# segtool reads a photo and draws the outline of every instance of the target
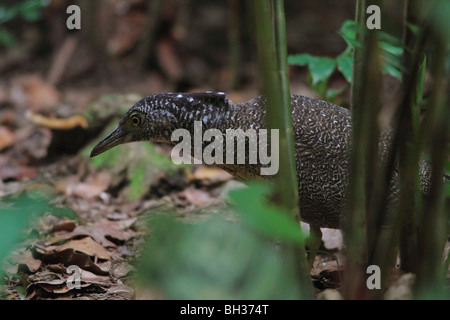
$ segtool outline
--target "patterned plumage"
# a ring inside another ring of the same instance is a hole
[[[349,180],[351,131],[351,115],[347,109],[322,101],[298,95],[291,95],[292,110],[300,211],[303,220],[316,227],[340,228],[344,214],[346,191]],[[266,100],[261,96],[244,103],[233,104],[224,93],[204,92],[187,94],[179,93],[167,93],[151,95],[136,103],[122,118],[118,127],[92,150],[91,156],[97,155],[121,143],[146,140],[176,144],[170,137],[175,129],[183,128],[193,133],[195,121],[202,121],[203,130],[216,128],[225,133],[226,129],[258,130],[264,128]],[[248,164],[248,155],[245,164],[217,164],[240,180],[268,178],[260,175],[261,164]],[[421,162],[422,189],[426,193],[429,187],[430,171],[427,162]],[[390,140],[389,131],[383,131],[379,145],[381,160],[385,156]],[[395,203],[398,191],[394,181],[391,187],[391,203]],[[396,172],[393,180],[397,179]]]

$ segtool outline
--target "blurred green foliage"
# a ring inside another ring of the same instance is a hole
[[[301,243],[299,225],[292,221],[284,220],[287,216],[263,205],[263,198],[269,189],[264,185],[253,185],[248,188],[232,194],[231,198],[236,201],[233,206],[240,214],[237,223],[218,218],[213,218],[192,223],[181,222],[167,216],[160,216],[149,221],[152,230],[138,268],[142,281],[155,285],[167,299],[295,299],[306,298],[299,285],[297,267],[292,251],[284,250],[282,246],[277,246],[273,240],[282,238],[297,243]],[[294,227],[297,235],[293,235]]]
[[[333,102],[338,95],[345,90],[345,86],[338,89],[334,89],[328,88],[329,80],[336,68],[343,75],[347,82],[351,84],[352,80],[353,52],[355,47],[360,47],[361,45],[356,39],[356,26],[355,21],[350,20],[346,20],[342,25],[338,33],[345,41],[347,45],[346,49],[335,58],[314,56],[305,53],[288,56],[288,62],[293,65],[304,66],[308,66],[308,82],[313,90],[322,98]],[[382,31],[377,31],[378,40],[378,44],[381,51],[381,57],[383,61],[383,73],[391,75],[401,80],[401,58],[403,51],[402,44],[400,40]]]
[[[37,20],[41,17],[41,13],[42,7],[48,5],[48,0],[27,0],[23,1],[17,1],[12,5],[8,6],[4,4],[0,4],[0,44],[9,47],[14,47],[17,43],[16,39],[12,33],[8,29],[2,25],[16,18],[21,18],[29,22],[33,22]]]
[[[51,214],[57,216],[76,218],[76,214],[71,210],[67,208],[61,208],[56,206],[51,203],[52,195],[38,188],[30,190],[26,190],[19,193],[2,197],[0,203],[0,262],[14,249],[14,246],[27,237],[26,230],[33,221],[45,214]]]
[[[244,224],[252,229],[256,230],[269,238],[279,239],[293,244],[304,245],[305,242],[298,223],[291,219],[290,215],[286,214],[282,208],[269,204],[266,199],[270,191],[270,184],[260,184],[248,183],[249,188],[244,190],[232,190],[229,195],[234,207],[235,211],[239,213]]]

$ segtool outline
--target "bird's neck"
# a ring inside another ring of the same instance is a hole
[[[158,140],[165,143],[174,144],[172,140],[172,134],[175,130],[180,129],[186,130],[192,135],[198,132],[199,126],[203,132],[210,129],[217,129],[225,133],[226,129],[237,129],[239,128],[246,129],[247,125],[241,126],[245,121],[245,106],[239,104],[235,105],[223,95],[219,93],[211,93],[180,94],[166,94],[163,98],[160,103],[165,106],[164,110],[170,114],[170,121],[164,129],[161,139]]]

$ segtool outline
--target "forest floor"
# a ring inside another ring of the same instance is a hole
[[[49,204],[27,229],[27,234],[5,260],[4,269],[6,282],[4,293],[5,299],[147,299],[164,298],[158,291],[142,287],[136,280],[136,263],[150,230],[145,221],[149,216],[169,211],[178,219],[198,220],[211,218],[211,212],[233,215],[227,207],[227,192],[244,186],[219,168],[201,166],[177,167],[170,163],[170,148],[163,145],[145,143],[149,149],[138,143],[117,147],[117,151],[96,162],[88,157],[90,148],[116,123],[122,112],[144,95],[144,86],[130,94],[107,94],[98,88],[72,89],[59,91],[48,85],[37,75],[21,75],[8,91],[15,92],[15,108],[0,108],[0,178],[0,195],[6,202],[26,203],[37,198]],[[342,247],[342,238],[338,230],[326,230],[324,238],[326,247],[336,254],[318,255],[312,273],[319,289],[339,287],[338,263],[335,259]],[[70,103],[70,111],[59,108],[57,114],[44,107],[54,99]],[[75,273],[67,267],[71,265],[81,266],[79,287],[68,286]],[[249,99],[257,90],[247,90],[245,94],[238,92],[232,94],[232,99]],[[30,207],[18,207],[28,215],[40,210],[39,204]],[[133,174],[145,176],[146,181],[134,182]],[[105,163],[105,159],[116,159],[111,163]],[[97,96],[98,91],[102,91],[98,98],[88,99]],[[59,215],[59,209],[65,212]]]

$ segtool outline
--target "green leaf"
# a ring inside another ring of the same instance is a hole
[[[1,28],[0,26],[0,44],[2,44],[8,47],[13,47],[15,46],[17,42],[14,36],[8,31],[4,28]]]
[[[328,79],[329,77],[333,72],[336,66],[336,61],[333,59],[326,57],[314,57],[314,58],[309,64],[309,69],[312,76],[312,81],[313,85],[316,84],[321,81]]]
[[[301,54],[293,55],[288,56],[288,63],[292,65],[304,66],[310,63],[314,58],[314,57],[309,54],[305,53]]]
[[[414,24],[407,22],[406,24],[407,26],[414,35],[414,36],[418,36],[420,29],[420,27]]]
[[[346,42],[348,46],[348,47],[352,48],[356,47],[360,47],[361,45],[356,39],[356,25],[355,21],[351,20],[346,20],[342,25],[338,33]]]
[[[450,198],[450,181],[447,181],[444,185],[444,190],[445,198]]]
[[[268,241],[253,230],[242,225],[239,221],[232,222],[217,218],[207,219],[199,219],[194,223],[182,222],[166,216],[159,216],[151,220],[149,224],[152,230],[147,242],[142,251],[137,275],[139,280],[149,284],[168,299],[306,299],[309,288],[303,288],[298,285],[298,263],[292,253],[285,250],[280,250],[272,241]]]
[[[394,55],[394,56],[401,57],[403,53],[403,48],[399,46],[394,45],[390,43],[382,41],[379,41],[379,46],[381,49]]]
[[[402,76],[402,75],[400,71],[396,68],[389,64],[384,64],[383,68],[382,70],[384,74],[387,74],[392,76],[400,80],[401,82]]]
[[[0,24],[8,21],[11,20],[17,16],[18,12],[19,11],[17,7],[12,7],[10,8],[6,7],[2,6],[4,7],[0,7]]]
[[[348,53],[344,52],[338,56],[336,60],[338,69],[349,83],[352,83],[352,78],[353,58],[351,54],[352,53]]]
[[[319,94],[321,98],[325,98],[328,84],[328,78],[322,80],[314,84],[312,82],[312,76],[309,76],[308,78],[308,82],[311,86],[313,90]]]
[[[32,221],[45,213],[49,213],[60,216],[67,216],[71,218],[75,216],[74,212],[66,208],[58,208],[51,203],[51,198],[53,195],[45,193],[48,192],[36,188],[32,190],[26,190],[18,194],[9,195],[1,198],[0,205],[0,262],[14,249],[14,246],[26,236],[25,230]]]
[[[330,89],[326,90],[325,97],[327,101],[333,102],[337,96],[343,92],[347,87],[348,86],[343,86],[337,89]]]
[[[299,224],[292,219],[285,211],[280,208],[268,205],[265,198],[269,192],[269,188],[267,184],[250,184],[248,189],[234,190],[230,192],[230,200],[234,203],[233,207],[240,213],[244,223],[265,235],[274,238],[280,238],[295,244],[304,244],[304,239]]]
[[[45,5],[47,1],[39,0],[30,0],[23,2],[19,7],[19,12],[22,17],[26,20],[32,22],[38,20],[41,16],[41,7]]]

